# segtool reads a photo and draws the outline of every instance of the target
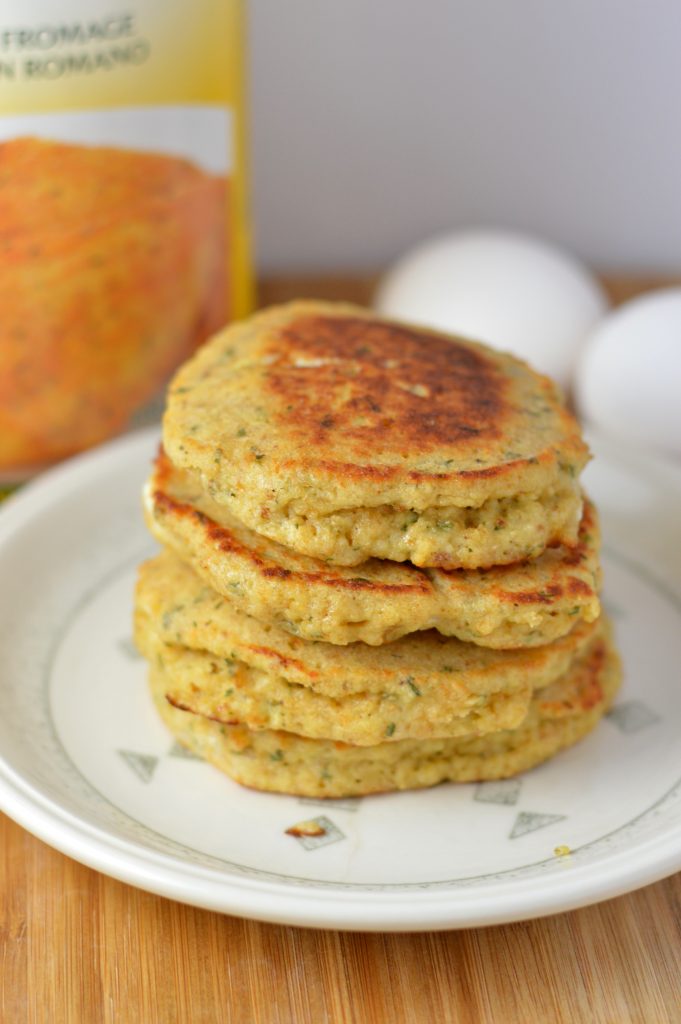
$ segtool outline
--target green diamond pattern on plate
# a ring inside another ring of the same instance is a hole
[[[131,660],[141,660],[141,655],[130,637],[120,638],[117,645],[120,652],[127,658]]]
[[[612,618],[616,620],[625,618],[625,613],[623,609],[609,598],[603,601],[603,606],[607,614]]]
[[[642,702],[637,700],[631,700],[614,706],[606,717],[613,722],[624,734],[633,734],[658,722],[660,717]]]
[[[521,812],[517,815],[512,829],[509,835],[509,839],[514,839],[543,828],[566,819],[566,815],[558,814],[537,813],[527,812]]]
[[[133,772],[142,782],[147,783],[151,781],[158,763],[158,758],[152,755],[148,755],[133,751],[119,749],[117,752]]]
[[[175,741],[168,752],[168,756],[187,760],[202,761],[201,757],[190,750],[177,741]]]
[[[473,798],[477,802],[504,805],[514,805],[518,800],[522,784],[521,779],[508,779],[480,783],[476,785]]]
[[[320,816],[296,823],[289,827],[287,834],[292,835],[304,849],[310,851],[345,839],[345,835],[327,816]]]

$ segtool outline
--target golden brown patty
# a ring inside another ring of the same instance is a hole
[[[202,650],[272,673],[279,673],[289,680],[338,698],[350,692],[397,690],[408,676],[421,688],[434,686],[445,691],[452,701],[460,689],[483,693],[510,687],[528,680],[534,688],[544,685],[564,672],[575,654],[594,636],[600,624],[578,623],[569,634],[551,644],[533,648],[497,651],[447,638],[434,631],[420,632],[378,647],[357,643],[345,646],[307,641],[241,613],[231,602],[220,597],[169,551],[145,563],[140,569],[135,598],[137,610],[146,617],[164,642]]]
[[[398,789],[422,788],[443,781],[471,781],[504,778],[532,768],[565,747],[570,746],[592,729],[608,708],[620,683],[620,662],[608,638],[601,639],[572,675],[536,693],[524,722],[517,728],[481,737],[386,742],[370,747],[350,746],[326,740],[308,739],[283,731],[252,731],[242,725],[227,725],[172,707],[165,698],[169,683],[164,669],[158,666],[151,669],[152,692],[160,714],[179,741],[241,783],[257,789],[317,797],[353,796]]]
[[[193,476],[175,469],[164,455],[159,456],[147,488],[145,503],[148,526],[156,537],[171,548],[207,582],[243,612],[308,639],[344,644],[360,640],[376,646],[409,633],[430,628],[485,647],[502,648],[543,645],[567,633],[578,620],[593,621],[599,614],[598,590],[600,583],[598,522],[592,505],[586,501],[576,548],[555,545],[531,562],[485,570],[422,570],[410,565],[372,559],[357,568],[335,567],[296,553],[245,528],[223,508],[206,496]]]
[[[567,673],[601,633],[600,623],[579,625],[570,635],[542,648],[511,651],[492,651],[446,638],[432,631],[376,648],[355,644],[343,647],[299,640],[237,612],[172,556],[166,555],[145,564],[141,569],[136,595],[135,637],[139,649],[153,663],[163,667],[168,677],[171,703],[226,722],[237,720],[254,729],[278,729],[362,745],[379,743],[383,738],[422,738],[487,732],[516,726],[525,715],[532,693]]]
[[[296,303],[266,311],[217,335],[177,375],[170,390],[164,424],[164,445],[174,465],[199,475],[204,491],[248,527],[297,551],[338,564],[357,565],[373,556],[428,566],[471,568],[502,564],[537,555],[548,543],[575,541],[580,511],[579,475],[588,456],[576,422],[566,410],[553,384],[513,357],[472,342],[382,320],[358,307],[320,303]]]

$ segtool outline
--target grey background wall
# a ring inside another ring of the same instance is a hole
[[[423,237],[459,226],[490,224],[532,231],[563,244],[595,265],[616,269],[681,271],[681,1],[673,0],[250,0],[252,143],[258,263],[263,270],[369,268],[386,263]]]

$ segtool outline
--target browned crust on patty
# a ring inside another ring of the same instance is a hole
[[[285,485],[297,507],[316,512],[392,504],[421,509],[449,504],[477,506],[491,496],[501,497],[536,488],[568,470],[576,476],[589,457],[578,426],[553,383],[513,357],[470,340],[383,319],[368,309],[342,304],[301,301],[263,311],[247,321],[231,326],[178,374],[170,389],[164,432],[172,459],[186,469],[200,469],[216,482],[216,499],[236,508],[257,491],[258,508],[268,503],[271,490]],[[210,427],[204,429],[207,399],[211,412]],[[256,511],[250,506],[242,518],[250,523]],[[192,436],[188,429],[199,421],[204,425]]]
[[[428,576],[439,572],[445,577],[461,576],[466,570],[431,569],[425,570],[407,563],[401,563],[401,568],[413,576],[411,583],[388,584],[359,575],[347,575],[361,572],[362,566],[346,569],[339,567],[326,569],[321,562],[317,571],[303,571],[284,568],[238,540],[232,531],[214,521],[211,517],[168,493],[175,470],[161,445],[154,467],[153,499],[155,504],[169,515],[178,518],[194,519],[205,533],[206,537],[222,551],[235,553],[251,562],[266,579],[290,579],[294,577],[304,583],[315,583],[351,590],[361,590],[387,593],[430,592],[433,586]],[[551,583],[540,590],[508,590],[500,586],[493,589],[500,602],[548,604],[568,591],[575,596],[594,594],[594,589],[578,578],[570,577],[565,584]],[[587,536],[597,528],[594,506],[586,500],[577,543],[572,549],[564,547],[561,559],[561,565],[578,566],[587,556]],[[504,576],[509,566],[477,570],[488,575]],[[518,564],[531,565],[531,561]]]
[[[156,485],[152,493],[155,504],[167,514],[179,519],[192,519],[201,527],[209,541],[222,551],[231,552],[248,561],[266,578],[287,580],[294,577],[302,583],[315,584],[349,590],[368,590],[384,593],[430,592],[433,588],[425,573],[413,566],[413,580],[408,583],[392,584],[357,576],[347,576],[333,569],[328,570],[322,567],[315,571],[302,571],[283,568],[265,557],[253,548],[242,544],[229,529],[218,524],[207,515],[187,503],[175,499],[163,489],[172,473],[172,466],[161,448],[156,464]]]
[[[564,567],[577,567],[588,559],[591,535],[598,530],[595,509],[592,503],[587,500],[584,505],[577,543],[573,548],[564,547],[560,561],[554,571],[555,580],[545,582],[541,588],[530,588],[523,590],[509,590],[501,586],[494,586],[491,591],[500,602],[523,604],[549,605],[566,595],[576,599],[594,596],[597,592],[596,588],[580,578],[572,575],[565,576]],[[491,572],[499,576],[499,569],[492,569]]]
[[[212,588],[250,615],[281,626],[305,638],[343,644],[359,639],[369,644],[384,643],[414,631],[432,628],[490,648],[537,646],[563,636],[583,616],[590,622],[597,616],[600,575],[598,564],[599,532],[593,506],[586,500],[576,547],[560,545],[547,549],[537,560],[478,570],[421,569],[410,564],[371,560],[354,567],[337,567],[294,552],[245,528],[203,492],[197,479],[173,466],[161,450],[147,488],[146,519],[155,537],[175,550]]]
[[[406,451],[412,459],[453,446],[469,449],[468,458],[487,442],[503,439],[505,420],[517,413],[509,401],[509,382],[490,353],[457,339],[387,321],[372,321],[361,317],[309,315],[300,317],[274,332],[266,351],[274,360],[266,377],[266,391],[274,397],[277,421],[286,434],[309,447],[305,459],[283,460],[282,467],[293,470],[306,465],[335,478],[389,480],[400,475],[413,482],[488,479],[509,475],[528,465],[551,465],[556,457],[552,446],[527,458],[514,458],[486,467],[427,472],[398,465],[376,465],[314,457],[314,449],[328,449],[334,432],[354,448],[359,459],[369,450],[399,456]],[[537,377],[537,385],[551,404],[555,402],[555,387],[549,379]],[[567,433],[575,434],[575,424],[570,412],[559,416]],[[309,367],[313,364],[313,388]]]
[[[482,441],[500,438],[508,409],[506,395],[508,382],[488,356],[454,341],[386,321],[370,321],[356,316],[299,316],[273,334],[266,352],[276,357],[267,375],[266,390],[275,400],[276,418],[286,432],[316,446],[327,447],[330,431],[338,432],[361,452],[378,447],[384,452],[424,453],[454,443],[474,447]],[[310,388],[309,365],[314,363],[314,389]]]

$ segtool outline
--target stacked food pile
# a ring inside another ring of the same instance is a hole
[[[302,302],[266,311],[219,334],[179,371],[169,391],[161,450],[145,492],[147,524],[165,551],[141,568],[136,597],[136,639],[149,662],[153,695],[163,719],[182,743],[249,787],[314,796],[341,796],[508,776],[533,766],[587,734],[607,709],[619,682],[619,662],[599,607],[599,536],[595,510],[580,491],[579,476],[589,456],[578,427],[551,383],[514,358],[478,344],[381,320],[352,306]]]

